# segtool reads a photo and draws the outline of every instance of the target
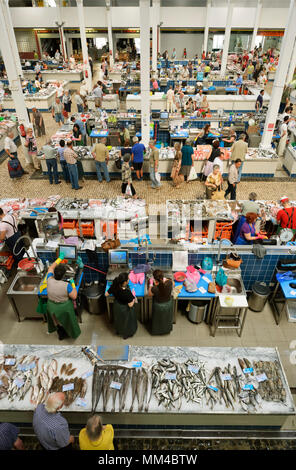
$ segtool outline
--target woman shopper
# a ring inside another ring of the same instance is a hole
[[[71,97],[68,90],[65,90],[65,92],[62,98],[62,100],[64,107],[64,111],[68,113],[71,113],[71,103],[72,105]]]
[[[214,165],[213,167],[213,171],[209,174],[205,182],[206,190],[206,197],[207,199],[211,199],[214,192],[222,189],[222,183],[223,181],[219,165]]]
[[[36,132],[38,137],[45,135],[45,127],[43,118],[41,112],[35,108],[33,108],[32,111],[33,112],[32,117],[32,121],[34,126],[35,132]]]
[[[28,156],[32,159],[33,163],[35,169],[38,170],[40,169],[40,164],[38,159],[37,158],[37,143],[35,138],[33,134],[33,130],[29,127],[26,134],[25,145],[28,149]]]
[[[217,139],[212,142],[212,150],[210,155],[203,168],[202,175],[203,175],[203,179],[204,181],[213,170],[213,163],[216,158],[220,156],[221,152],[219,147],[220,143],[218,139]]]
[[[136,193],[136,192],[133,185],[132,184],[132,174],[131,174],[133,167],[130,167],[129,161],[130,163],[131,156],[129,153],[125,153],[123,158],[123,162],[121,172],[122,170],[122,194],[126,196],[126,191],[129,185],[131,193],[131,194],[135,199],[137,198]]]
[[[171,173],[171,177],[173,181],[173,185],[176,189],[180,188],[180,184],[184,181],[184,176],[179,174],[180,173],[182,156],[181,148],[181,144],[177,141],[174,145],[175,155],[175,159],[174,157],[173,164]]]
[[[191,169],[194,165],[192,156],[194,152],[189,140],[186,140],[185,145],[184,144],[181,151],[182,153],[181,169],[180,172],[183,176],[184,174],[184,179],[186,179],[186,182],[189,183],[188,179]]]
[[[113,306],[113,315],[114,321],[113,321],[116,333],[126,339],[134,335],[137,330],[137,317],[134,306],[135,302],[135,298],[132,293],[128,285],[129,280],[128,273],[120,273],[118,277],[114,279],[111,286],[106,293],[105,296],[114,295],[115,298]]]

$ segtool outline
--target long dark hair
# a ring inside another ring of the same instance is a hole
[[[159,282],[159,284],[158,286],[161,296],[164,292],[164,290],[163,273],[161,270],[157,270],[153,271],[153,276],[155,280]]]
[[[113,281],[112,286],[115,290],[116,289],[122,288],[122,284],[127,281],[128,281],[128,273],[124,272],[125,273],[120,273]]]

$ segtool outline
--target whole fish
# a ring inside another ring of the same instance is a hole
[[[131,412],[133,411],[133,407],[136,395],[137,388],[137,384],[138,376],[137,371],[134,369],[133,368],[131,374],[132,392],[132,399],[131,406],[129,411]]]
[[[132,375],[131,372],[131,370],[127,370],[125,376],[124,384],[124,388],[122,392],[121,398],[120,407],[119,411],[123,411],[125,407],[127,393],[129,389],[130,384]]]
[[[118,393],[118,390],[114,388],[112,388],[112,401],[113,405],[111,411],[113,414],[115,411],[116,397]],[[118,382],[119,378],[117,371],[115,371],[113,379],[114,382]]]
[[[152,396],[153,384],[153,378],[150,372],[148,370],[147,373],[147,377],[148,381],[147,388],[147,399],[145,407],[145,412],[147,412],[149,407],[150,401]]]
[[[113,379],[114,375],[114,371],[109,371],[109,372],[104,383],[103,409],[104,413],[106,411],[107,405],[110,397],[111,391],[110,385]]]
[[[148,375],[145,369],[142,369],[142,385],[140,395],[139,408],[137,409],[141,412],[143,410],[144,402],[145,398],[147,394],[148,376]]]
[[[119,398],[119,411],[121,411],[122,400],[122,396],[123,396],[125,388],[125,384],[127,372],[127,370],[122,370],[119,376],[119,381],[122,385],[120,389],[118,394]]]

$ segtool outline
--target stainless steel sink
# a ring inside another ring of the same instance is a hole
[[[236,290],[236,294],[240,294],[243,295],[244,287],[241,279],[240,278],[232,277],[228,277],[227,281],[227,285],[228,285],[235,288]]]
[[[18,321],[21,321],[21,318],[27,317],[34,318],[43,318],[43,316],[37,313],[36,310],[39,301],[38,294],[38,288],[41,281],[41,277],[34,275],[27,274],[23,272],[19,272],[15,277],[10,286],[7,292],[8,298],[16,315]]]
[[[36,276],[22,276],[15,280],[17,281],[13,284],[12,288],[12,292],[21,292],[26,293],[24,292],[32,293],[32,291],[36,291],[37,292],[40,282],[40,277]]]

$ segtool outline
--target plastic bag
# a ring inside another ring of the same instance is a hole
[[[161,180],[161,176],[159,172],[156,172],[155,175],[155,179],[159,184]]]
[[[227,283],[227,277],[223,269],[221,268],[220,268],[216,276],[215,280],[216,284],[222,287]]]
[[[130,184],[128,184],[126,188],[125,194],[131,196],[132,196],[132,193]]]
[[[191,181],[197,179],[197,174],[195,168],[192,166],[190,170],[189,176],[188,177],[188,181]]]
[[[186,278],[184,282],[184,285],[187,292],[196,292],[197,290],[197,286],[196,282],[191,279]]]

